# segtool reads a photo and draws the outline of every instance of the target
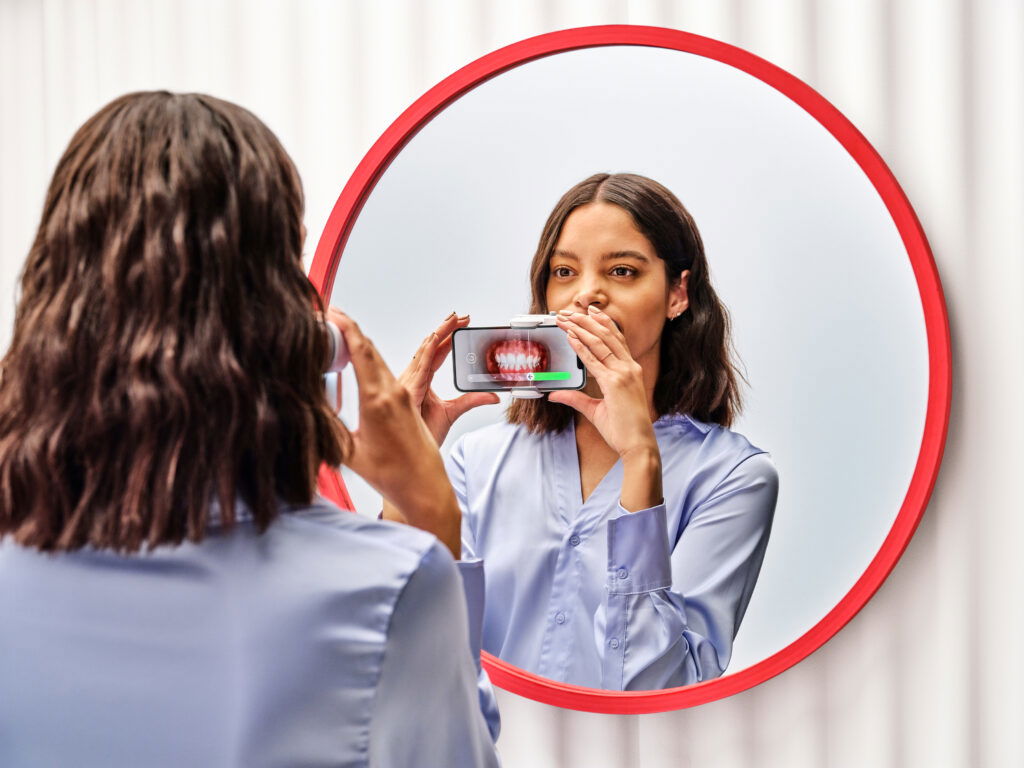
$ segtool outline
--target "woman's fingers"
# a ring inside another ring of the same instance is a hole
[[[571,347],[591,374],[599,378],[608,370],[602,361],[581,338],[579,334],[586,333],[582,329],[577,326],[570,324],[561,326],[567,331],[568,341]]]
[[[623,333],[610,316],[594,305],[589,305],[587,316],[597,322],[606,331],[602,335],[606,342],[616,355],[624,359],[632,359],[631,355]]]
[[[476,407],[489,404],[496,404],[500,402],[500,399],[496,393],[490,392],[482,392],[478,393],[468,393],[447,402],[448,415],[451,422],[453,422],[468,411]]]
[[[416,376],[420,376],[427,368],[428,364],[432,361],[434,352],[440,340],[446,335],[445,329],[451,319],[455,317],[454,312],[447,317],[437,329],[429,334],[421,343],[414,354],[409,368]]]
[[[632,357],[630,353],[623,334],[613,320],[609,316],[594,305],[589,305],[587,313],[574,313],[570,318],[582,327],[586,328],[600,338],[618,358],[626,360]]]
[[[443,362],[448,353],[451,335],[455,328],[464,322],[453,311],[441,324],[438,329],[427,336],[420,345],[406,369],[402,374],[401,380],[420,401],[429,388],[434,374]]]
[[[572,407],[593,423],[594,420],[594,413],[596,409],[602,401],[591,397],[579,391],[573,390],[562,390],[553,392],[548,395],[549,402],[561,403]]]
[[[395,381],[393,374],[389,370],[370,339],[365,336],[355,321],[342,312],[332,308],[330,314],[331,320],[337,324],[343,335],[351,357],[351,361],[361,393],[366,394],[377,391],[387,384]]]
[[[469,315],[458,317],[455,326],[447,336],[441,339],[434,352],[434,356],[431,366],[431,375],[435,374],[443,364],[450,352],[453,341],[454,331],[460,328],[466,327],[470,321]]]
[[[557,323],[568,333],[570,344],[590,371],[596,375],[600,370],[590,366],[598,363],[602,369],[607,367],[608,358],[615,356],[613,350],[597,335],[576,320],[577,316],[570,317],[559,317]]]

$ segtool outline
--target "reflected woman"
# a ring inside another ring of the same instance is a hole
[[[729,317],[711,285],[702,241],[691,215],[668,189],[647,177],[631,174],[596,174],[572,187],[558,202],[545,224],[531,268],[532,313],[554,312],[589,374],[585,390],[553,392],[544,400],[518,400],[509,407],[507,422],[474,431],[459,439],[445,464],[463,511],[463,557],[484,560],[487,588],[482,647],[508,662],[553,680],[611,690],[645,690],[686,685],[721,676],[729,663],[732,644],[755,585],[767,545],[777,496],[777,472],[768,454],[729,428],[739,409],[738,377],[730,356]],[[448,404],[427,391],[430,367],[413,363],[403,377],[436,437],[443,440],[454,414],[493,395],[467,395]],[[445,348],[458,319],[445,322],[421,353]]]

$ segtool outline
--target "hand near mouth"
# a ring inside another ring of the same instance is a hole
[[[557,317],[557,324],[567,332],[570,344],[600,388],[603,398],[594,398],[578,391],[565,390],[551,393],[548,400],[569,405],[591,422],[604,440],[623,459],[624,471],[621,503],[630,512],[649,507],[661,500],[660,454],[654,432],[642,367],[634,360],[616,323],[605,313],[591,305],[587,314],[564,312]]]
[[[454,331],[469,324],[469,316],[458,316],[453,311],[435,331],[424,339],[410,363],[397,380],[409,391],[414,405],[419,408],[423,419],[438,445],[442,444],[455,420],[472,408],[488,404],[495,404],[501,401],[495,393],[468,393],[451,400],[442,400],[431,388],[433,376],[444,362],[450,351]]]

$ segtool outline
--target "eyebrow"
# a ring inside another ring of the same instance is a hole
[[[625,251],[618,251],[605,254],[601,259],[605,261],[623,258],[631,258],[643,262],[648,262],[650,259],[644,254],[634,251],[627,250]],[[551,256],[559,256],[573,260],[579,261],[579,257],[572,252],[562,249],[556,249]]]

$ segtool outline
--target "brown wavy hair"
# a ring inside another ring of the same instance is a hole
[[[248,110],[206,95],[151,92],[124,95],[104,107],[77,131],[58,164],[47,193],[40,224],[22,273],[12,342],[0,366],[0,535],[45,552],[87,547],[125,551],[203,539],[216,502],[223,525],[235,524],[237,496],[247,505],[260,532],[276,517],[280,503],[308,503],[313,496],[319,462],[342,463],[351,439],[328,405],[321,375],[329,344],[316,311],[324,306],[302,269],[303,195],[296,168],[272,132]]]
[[[702,239],[690,213],[670,190],[650,178],[630,173],[594,174],[569,189],[555,205],[544,227],[530,268],[531,313],[547,313],[546,293],[550,272],[549,263],[567,218],[576,208],[598,201],[614,204],[628,211],[640,232],[649,240],[664,266],[669,283],[674,284],[685,270],[690,270],[687,281],[688,307],[677,319],[667,322],[661,336],[659,370],[653,397],[656,414],[685,413],[700,421],[730,426],[742,406],[738,380],[742,378],[732,359],[729,313],[712,287]],[[531,432],[561,431],[568,427],[576,412],[571,407],[543,399],[514,401],[507,411],[508,422],[525,424]]]

